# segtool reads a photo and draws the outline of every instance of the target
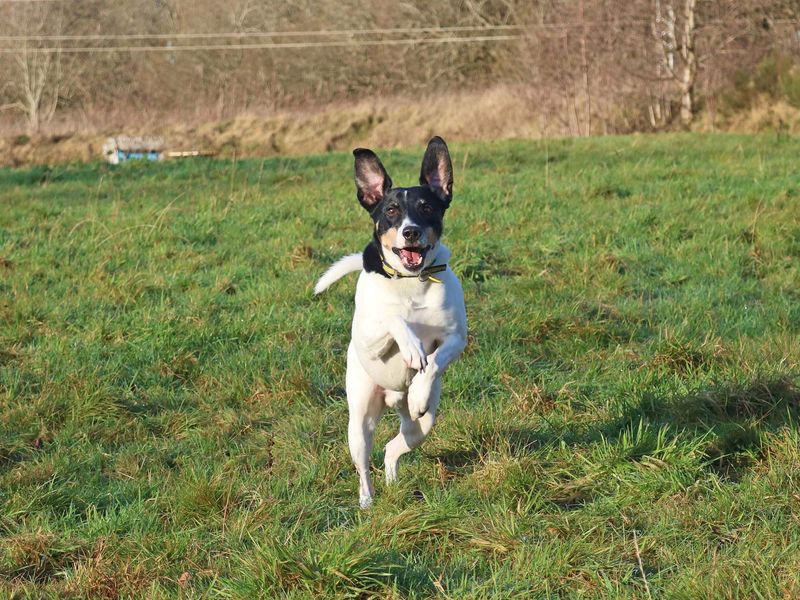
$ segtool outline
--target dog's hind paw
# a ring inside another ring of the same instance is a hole
[[[372,496],[365,496],[361,495],[359,499],[359,504],[360,508],[365,510],[371,508],[373,503],[373,499]]]
[[[385,470],[385,477],[386,485],[391,485],[397,481],[397,461],[396,459],[393,461],[386,460],[384,464]]]

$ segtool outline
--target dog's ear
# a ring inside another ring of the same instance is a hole
[[[453,189],[453,169],[447,145],[441,137],[435,136],[429,142],[422,163],[420,175],[420,185],[426,185],[439,192],[448,205],[452,199]]]
[[[392,181],[376,154],[368,149],[358,148],[353,151],[355,162],[354,172],[357,191],[357,197],[362,206],[369,211],[382,199],[384,195],[392,186]]]

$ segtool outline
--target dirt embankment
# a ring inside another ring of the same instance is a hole
[[[17,166],[98,160],[102,158],[102,145],[107,137],[115,135],[157,135],[165,138],[168,150],[194,150],[209,151],[220,157],[255,157],[309,154],[338,150],[346,151],[358,146],[390,148],[421,144],[434,134],[453,140],[559,137],[571,135],[567,124],[542,119],[535,106],[523,92],[507,87],[496,87],[481,91],[418,99],[402,98],[367,99],[353,104],[336,104],[314,111],[283,112],[268,116],[243,115],[230,120],[192,125],[174,123],[117,129],[84,130],[66,134],[0,135],[0,166]],[[765,100],[747,110],[712,123],[707,113],[699,116],[696,130],[723,130],[747,133],[770,131],[785,133],[800,133],[800,110],[785,103]]]
[[[133,127],[123,130],[86,130],[70,134],[0,137],[0,166],[13,166],[99,160],[103,143],[111,135],[157,135],[165,138],[168,150],[201,150],[213,152],[222,157],[267,156],[318,153],[335,150],[347,150],[360,145],[388,148],[422,144],[434,133],[455,140],[541,137],[543,133],[556,135],[556,127],[542,132],[534,109],[523,95],[507,88],[424,99],[369,99],[351,105],[339,104],[315,111],[284,112],[270,116],[241,116],[230,120],[192,126],[172,123],[161,126]]]

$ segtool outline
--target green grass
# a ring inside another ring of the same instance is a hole
[[[425,446],[402,459],[399,484],[389,490],[381,484],[382,446],[395,433],[397,418],[388,413],[379,427],[375,453],[376,504],[369,512],[357,510],[357,478],[347,453],[344,372],[355,280],[352,275],[318,298],[311,297],[313,282],[338,256],[364,247],[371,222],[355,201],[349,154],[260,161],[71,166],[0,171],[0,595],[24,598],[211,598],[422,597],[473,598],[772,598],[800,596],[800,222],[797,161],[800,140],[770,137],[668,135],[564,141],[453,145],[457,192],[444,233],[465,288],[471,344],[445,378],[440,421]],[[412,184],[422,149],[382,154],[397,184]]]

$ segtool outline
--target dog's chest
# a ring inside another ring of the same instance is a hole
[[[427,354],[432,353],[445,337],[454,324],[452,302],[444,284],[432,284],[421,286],[419,282],[387,281],[364,277],[357,288],[353,333],[356,350],[363,367],[377,384],[387,389],[401,390],[407,388],[416,371],[409,369],[404,363],[395,342],[380,358],[370,356],[361,340],[384,330],[388,335],[391,321],[399,316],[422,343]]]
[[[429,312],[428,309],[430,302],[426,300],[424,296],[417,296],[413,297],[402,297],[396,300],[396,308],[398,313],[405,318],[412,321],[411,317],[416,315],[417,318],[420,319]]]
[[[431,290],[432,286],[425,286],[428,288],[423,291],[414,290],[410,293],[403,290],[389,294],[377,294],[377,305],[381,307],[380,311],[389,316],[399,316],[416,329],[421,338],[427,337],[429,333],[434,334],[438,327],[442,325],[445,317],[446,304],[442,288]]]

